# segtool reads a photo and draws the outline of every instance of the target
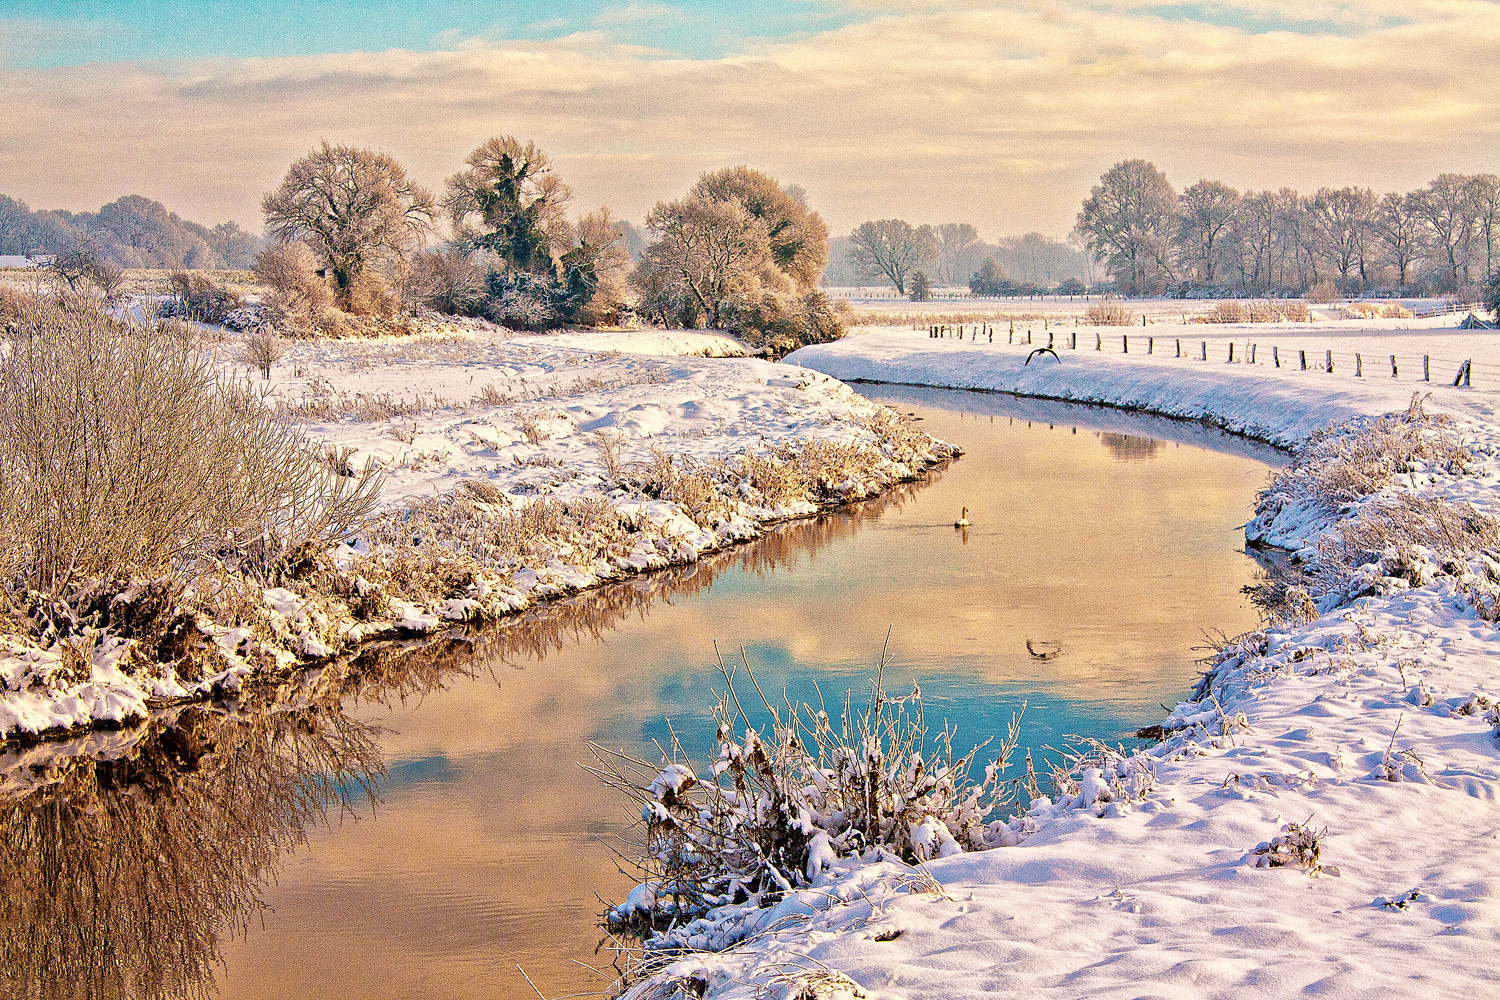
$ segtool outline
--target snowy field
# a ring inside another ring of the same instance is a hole
[[[950,456],[948,448],[826,375],[747,356],[739,342],[714,333],[651,331],[519,335],[487,324],[430,323],[423,334],[390,339],[291,341],[264,384],[272,404],[284,407],[343,475],[371,465],[380,473],[380,516],[369,533],[340,544],[309,574],[280,586],[255,585],[227,623],[213,607],[198,612],[207,647],[190,667],[155,663],[136,640],[103,633],[87,649],[88,670],[76,669],[77,650],[0,638],[0,735],[57,733],[142,719],[160,706],[237,688],[243,680],[343,654],[379,635],[427,633],[523,610],[536,601],[637,572],[693,561],[706,552],[755,537],[765,523],[812,514],[826,504],[866,498]],[[235,377],[262,378],[241,362],[239,337],[221,332],[215,355]]]
[[[1382,557],[1290,619],[1224,645],[1201,692],[1162,721],[1167,738],[1138,756],[1095,755],[1050,799],[986,835],[996,849],[963,855],[944,849],[920,871],[892,861],[838,862],[770,910],[726,907],[670,935],[692,947],[733,947],[682,957],[626,992],[634,1000],[670,996],[669,985],[715,997],[1106,997],[1111,998],[1500,997],[1500,753],[1497,749],[1495,595],[1500,566],[1492,549],[1454,562],[1418,545],[1398,580]],[[1471,456],[1462,472],[1415,460],[1391,472],[1375,490],[1333,506],[1296,493],[1265,508],[1247,529],[1252,537],[1294,550],[1310,571],[1328,570],[1339,533],[1373,511],[1440,500],[1500,514],[1500,380],[1465,390],[1415,383],[1406,368],[1395,379],[1273,368],[1263,345],[1334,344],[1375,356],[1438,356],[1500,366],[1500,338],[1418,324],[1401,330],[1377,323],[1303,326],[1295,330],[1217,330],[1216,344],[1253,335],[1261,345],[1256,366],[1128,354],[1078,350],[1024,364],[1029,349],[887,330],[798,351],[788,361],[843,378],[1000,390],[1117,405],[1205,421],[1286,446],[1298,446],[1322,425],[1353,420],[1368,432],[1374,415],[1406,410],[1414,390],[1432,390],[1427,411],[1452,415],[1450,430]],[[1200,343],[1207,331],[1195,325],[1180,331]]]

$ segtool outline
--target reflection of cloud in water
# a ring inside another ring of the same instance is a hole
[[[1163,442],[1157,439],[1110,432],[1099,432],[1099,440],[1117,460],[1126,462],[1150,460],[1164,447]]]
[[[1121,464],[1093,433],[1072,434],[1067,410],[998,413],[998,401],[966,393],[964,414],[921,406],[928,430],[968,448],[967,457],[919,488],[781,529],[750,546],[573,597],[479,635],[385,645],[247,699],[345,708],[323,720],[376,731],[392,774],[377,818],[310,831],[310,846],[284,858],[278,886],[263,891],[273,909],[246,939],[225,944],[224,997],[325,997],[332,983],[345,995],[510,996],[526,991],[522,980],[501,972],[521,962],[550,996],[603,986],[569,960],[593,961],[595,892],[617,896],[627,885],[597,838],[612,838],[628,821],[617,798],[578,769],[587,739],[637,749],[663,732],[665,716],[701,746],[707,739],[714,639],[729,656],[743,643],[768,691],[808,698],[864,692],[887,629],[894,624],[892,690],[920,680],[932,714],[959,722],[962,741],[999,731],[1022,698],[1031,700],[1027,739],[1055,743],[1064,732],[1117,733],[1188,686],[1201,626],[1235,629],[1255,621],[1237,587],[1254,579],[1234,531],[1265,468],[1243,455],[1163,448],[1150,463]],[[1109,413],[1108,433],[1177,440]],[[1025,639],[1061,641],[1061,655],[1041,662],[1025,651]],[[268,861],[246,867],[242,900],[270,870]],[[963,505],[971,508],[967,543],[951,522]],[[274,826],[276,850],[296,840],[291,827]],[[238,927],[229,904],[219,929]],[[210,908],[182,912],[210,924]],[[184,774],[164,787],[201,780]]]

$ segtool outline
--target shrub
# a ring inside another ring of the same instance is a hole
[[[1108,300],[1089,306],[1085,311],[1084,320],[1087,325],[1096,326],[1127,326],[1134,325],[1136,317],[1127,307],[1120,303]]]
[[[1496,268],[1489,276],[1483,290],[1483,306],[1489,310],[1496,321],[1500,323],[1500,268]]]
[[[703,777],[687,764],[681,747],[674,739],[657,771],[591,743],[601,779],[634,799],[646,824],[639,863],[649,877],[649,902],[637,894],[605,915],[609,929],[647,936],[731,902],[766,905],[811,882],[836,859],[878,848],[911,863],[997,845],[999,824],[987,818],[1014,797],[1014,788],[999,777],[1019,738],[1019,718],[1015,719],[996,759],[976,778],[969,773],[983,746],[956,757],[951,727],[930,733],[917,689],[905,698],[891,698],[883,687],[884,655],[867,704],[857,708],[847,694],[837,726],[820,706],[787,707],[787,714],[760,697],[770,727],[755,728],[734,686],[736,674],[718,662],[725,689],[714,709],[718,749]],[[746,659],[743,674],[760,691]]]
[[[844,314],[848,307],[842,302],[836,304],[819,290],[797,295],[787,293],[764,291],[758,294],[733,296],[724,304],[721,313],[724,328],[751,346],[763,348],[773,355],[783,355],[803,345],[835,341],[844,335]]]
[[[424,251],[416,255],[411,264],[411,282],[414,298],[422,305],[447,315],[478,316],[483,312],[486,295],[486,269],[466,253],[458,249]]]
[[[1056,294],[1070,296],[1074,296],[1086,294],[1087,288],[1083,281],[1075,277],[1071,277],[1061,282],[1056,290]]]
[[[370,468],[354,479],[329,475],[298,430],[276,415],[248,385],[221,378],[186,326],[119,321],[85,299],[59,305],[38,303],[23,314],[0,369],[0,579],[11,590],[59,596],[78,586],[108,587],[132,576],[159,577],[198,557],[232,561],[238,569],[263,572],[301,543],[342,537],[374,507],[378,487]]]
[[[1335,302],[1341,298],[1338,288],[1331,280],[1325,279],[1314,284],[1306,294],[1306,300],[1313,303],[1324,304]]]
[[[273,331],[265,329],[257,329],[250,332],[243,340],[241,358],[246,363],[252,365],[261,372],[263,379],[269,379],[271,368],[281,357],[285,348]]]
[[[1251,321],[1251,310],[1242,303],[1235,301],[1218,302],[1207,313],[1194,317],[1193,322],[1198,323],[1223,324],[1241,324]]]
[[[170,274],[171,296],[160,305],[159,314],[164,317],[176,317],[196,322],[219,325],[224,323],[232,311],[241,307],[244,302],[238,294],[217,284],[205,274],[176,270]]]

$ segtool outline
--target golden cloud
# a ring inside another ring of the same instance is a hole
[[[1064,233],[1090,183],[1117,158],[1151,157],[1181,185],[1206,175],[1250,187],[1360,183],[1386,189],[1415,187],[1442,170],[1493,170],[1500,166],[1500,73],[1490,55],[1500,43],[1500,6],[1475,0],[1350,5],[1322,0],[1304,4],[1241,3],[1231,12],[1291,26],[1283,32],[1190,20],[1180,6],[1131,2],[981,5],[945,4],[880,13],[861,24],[784,42],[761,42],[727,58],[689,59],[613,43],[606,32],[592,29],[549,42],[470,41],[438,53],[399,51],[282,58],[0,70],[0,162],[9,192],[41,205],[89,208],[127,191],[157,197],[191,217],[257,223],[258,199],[292,160],[322,138],[379,146],[434,186],[489,134],[522,134],[551,150],[585,206],[603,203],[637,219],[658,199],[677,195],[701,170],[746,161],[804,185],[838,232],[872,216],[971,219],[991,235],[1036,229]],[[1348,33],[1298,32],[1319,19],[1348,27]]]

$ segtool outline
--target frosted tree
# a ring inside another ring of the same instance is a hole
[[[1178,237],[1183,264],[1192,270],[1200,282],[1210,286],[1223,277],[1221,272],[1229,263],[1241,202],[1239,192],[1220,181],[1202,180],[1183,191],[1179,199],[1180,220]]]
[[[268,233],[279,240],[305,242],[328,271],[341,304],[348,305],[352,290],[374,267],[410,253],[429,230],[434,210],[433,196],[407,176],[403,168],[389,155],[350,146],[332,146],[325,142],[320,147],[292,164],[281,184],[262,198],[262,209]]]
[[[1105,263],[1117,283],[1130,294],[1159,289],[1174,273],[1172,254],[1178,223],[1178,197],[1164,174],[1152,164],[1143,160],[1121,161],[1104,174],[1084,204],[1074,230],[1097,259]]]
[[[850,256],[862,273],[871,276],[882,275],[892,282],[900,294],[907,294],[907,278],[913,270],[933,260],[939,249],[938,237],[930,226],[913,227],[903,220],[888,219],[864,222],[850,236]]]

